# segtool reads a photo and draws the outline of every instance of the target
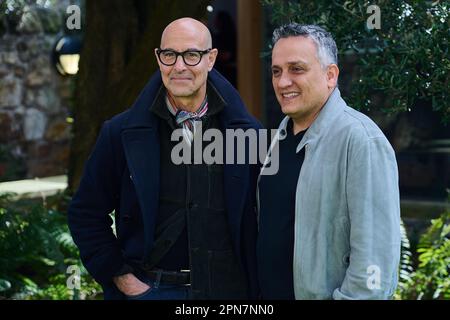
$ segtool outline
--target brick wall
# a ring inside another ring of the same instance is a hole
[[[70,78],[64,78],[59,75],[54,68],[51,59],[51,52],[56,41],[62,35],[65,7],[69,1],[60,1],[57,8],[45,8],[37,6],[26,6],[21,15],[0,34],[0,181],[57,175],[66,173],[69,153],[70,124],[66,120],[70,115],[71,98],[74,86],[74,80]]]

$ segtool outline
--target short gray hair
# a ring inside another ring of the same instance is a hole
[[[325,68],[331,64],[337,64],[337,46],[331,34],[319,26],[313,25],[303,25],[293,22],[281,26],[274,30],[272,40],[272,47],[274,47],[277,41],[282,38],[301,36],[309,38],[316,44],[317,50],[317,57],[323,68]]]

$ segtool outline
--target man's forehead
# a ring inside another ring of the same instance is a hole
[[[315,61],[316,60],[314,55],[308,55],[300,54],[302,53],[295,51],[289,52],[291,53],[284,52],[280,54],[278,54],[272,55],[272,66],[286,66],[305,65],[303,66],[309,65]]]
[[[205,50],[207,45],[207,40],[199,36],[195,37],[187,37],[180,34],[173,34],[175,35],[170,35],[161,39],[160,47],[164,49],[170,49],[179,50],[183,51],[191,49],[200,50]]]
[[[293,60],[289,61],[284,61],[278,65],[276,60],[274,64],[274,62],[272,62],[272,67],[280,66],[284,65],[289,66],[295,66],[299,65],[302,66],[302,65],[306,66],[310,64],[308,61],[302,60]]]
[[[316,59],[317,54],[317,50],[314,42],[310,39],[303,37],[299,36],[295,37],[284,38],[280,39],[275,45],[272,51],[272,65],[292,65],[305,64],[305,65],[313,63]]]
[[[164,32],[169,31],[169,32],[173,31],[178,32],[176,31],[190,30],[199,33],[208,33],[209,31],[207,27],[202,23],[201,22],[191,18],[182,18],[176,20],[172,22],[165,28]]]
[[[164,31],[161,37],[161,46],[172,46],[177,44],[182,45],[185,49],[202,47],[206,45],[210,36],[207,35],[210,35],[209,31],[205,25],[196,20],[183,18],[175,21],[168,25]]]

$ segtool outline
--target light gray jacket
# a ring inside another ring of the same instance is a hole
[[[398,179],[398,170],[394,151],[385,136],[373,121],[361,113],[347,106],[336,87],[319,115],[307,131],[297,148],[297,153],[305,147],[305,156],[297,184],[295,211],[295,233],[293,274],[295,295],[296,299],[389,299],[396,287],[400,254],[400,213]],[[289,118],[285,117],[281,123],[271,145],[271,152],[275,155],[274,148],[276,143],[286,137],[286,128]],[[265,163],[270,161],[270,154]],[[263,168],[261,174],[267,169]]]

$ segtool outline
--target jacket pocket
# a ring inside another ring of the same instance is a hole
[[[350,263],[350,251],[349,251],[345,253],[342,258],[342,262],[345,267],[347,267]]]

